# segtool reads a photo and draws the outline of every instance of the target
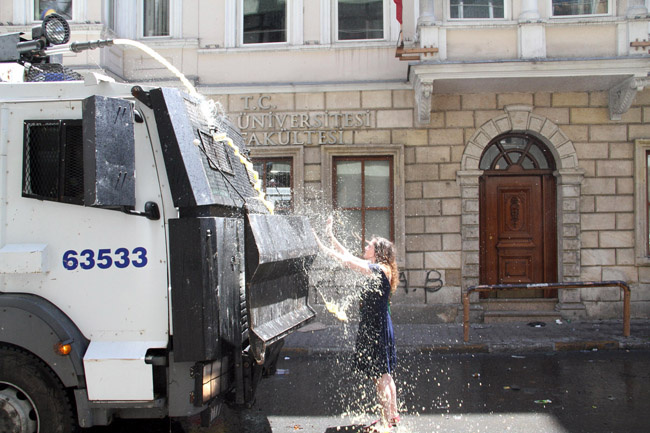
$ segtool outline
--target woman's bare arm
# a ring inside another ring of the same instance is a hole
[[[333,217],[330,215],[328,218],[326,226],[326,233],[330,238],[332,244],[337,251],[345,255],[352,255],[336,238],[333,233]]]
[[[357,257],[353,255],[348,252],[346,253],[339,251],[333,249],[323,244],[314,231],[315,238],[320,249],[328,255],[340,261],[345,266],[360,273],[368,275],[372,273],[366,260]]]

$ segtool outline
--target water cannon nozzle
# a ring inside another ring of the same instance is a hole
[[[113,39],[108,39],[106,40],[98,40],[83,42],[75,42],[71,43],[69,47],[72,52],[79,53],[86,50],[89,50],[113,45]]]

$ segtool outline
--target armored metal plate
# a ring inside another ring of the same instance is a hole
[[[135,142],[132,104],[126,100],[95,95],[85,99],[83,103],[83,143],[84,165],[84,203],[88,206],[111,208],[128,207],[132,209],[135,205]]]
[[[247,199],[260,196],[251,183],[244,155],[244,140],[227,118],[221,118],[216,122],[206,120],[201,104],[205,102],[174,89],[152,89],[150,94],[163,151],[163,155],[175,206],[182,209],[187,208],[222,206],[241,209],[245,206]],[[223,134],[232,141],[214,139]],[[211,123],[218,123],[216,132],[211,130]]]

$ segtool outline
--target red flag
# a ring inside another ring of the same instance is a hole
[[[401,25],[402,23],[402,0],[394,0],[394,2],[396,5],[396,16],[397,20]]]

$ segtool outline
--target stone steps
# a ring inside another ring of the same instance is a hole
[[[483,309],[484,323],[526,322],[552,322],[561,318],[561,314],[555,310],[557,299],[552,298],[548,299],[534,298],[520,298],[516,299],[484,299],[477,302]]]
[[[558,319],[562,319],[559,312],[528,310],[530,311],[486,311],[484,314],[484,323],[496,323],[519,322],[553,322]]]
[[[554,311],[557,303],[558,302],[556,298],[492,298],[488,299],[482,299],[477,302],[482,307],[484,311],[519,311],[526,310],[549,311]]]

